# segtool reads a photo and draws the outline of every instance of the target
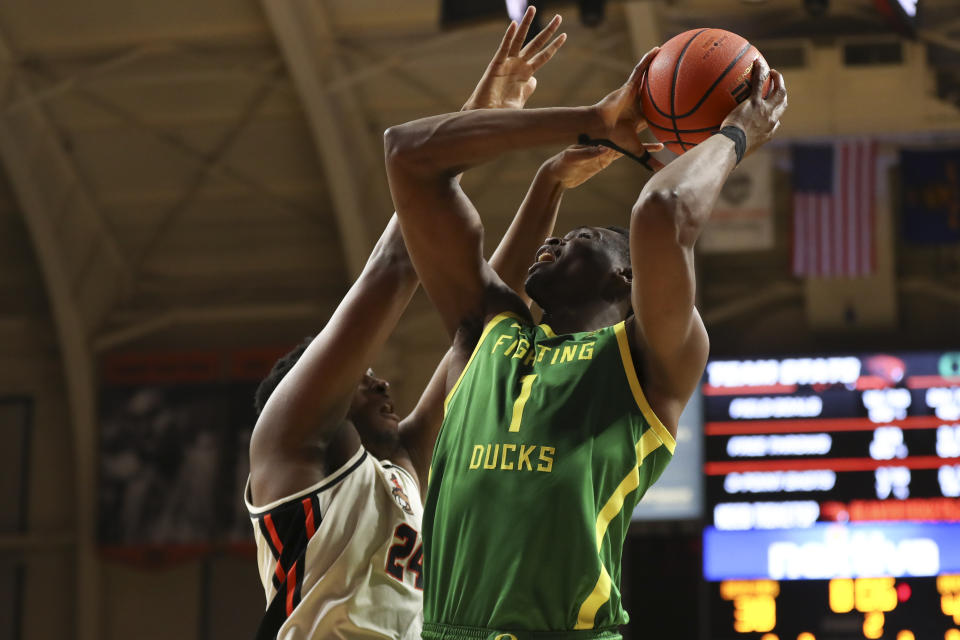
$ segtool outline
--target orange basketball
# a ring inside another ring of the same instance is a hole
[[[640,92],[643,113],[657,139],[677,154],[682,154],[719,130],[723,120],[738,104],[749,97],[751,91],[750,78],[753,63],[760,55],[759,51],[741,36],[721,29],[705,28],[687,31],[674,37],[664,44],[645,73]],[[769,77],[763,91],[769,91]]]

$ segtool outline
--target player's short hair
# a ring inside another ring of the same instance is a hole
[[[280,382],[300,358],[312,341],[314,336],[307,336],[302,342],[276,362],[270,372],[261,382],[256,390],[254,400],[254,408],[257,416],[260,415],[269,398]]]

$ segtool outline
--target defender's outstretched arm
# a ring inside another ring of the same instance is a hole
[[[331,472],[328,448],[333,438],[345,428],[344,418],[365,367],[379,353],[419,284],[409,259],[395,214],[374,249],[362,272],[320,333],[315,337],[297,362],[276,387],[260,414],[251,439],[251,491],[257,504],[266,504],[314,484]],[[355,451],[360,441],[353,435]]]
[[[727,137],[715,135],[673,161],[650,179],[642,191],[632,211],[630,233],[633,278],[632,285],[634,344],[644,363],[647,395],[655,411],[667,427],[675,432],[680,413],[696,386],[705,365],[708,351],[708,338],[695,304],[694,244],[708,219],[723,185],[736,164],[735,143]],[[760,58],[752,71],[753,92],[750,99],[736,108],[722,125],[736,125],[746,133],[747,153],[768,141],[776,130],[787,102],[782,75],[772,70],[772,91],[764,99],[761,91],[769,70]]]
[[[251,490],[257,504],[266,504],[317,482],[333,469],[326,467],[337,464],[329,455],[331,443],[336,442],[351,453],[360,445],[356,432],[343,421],[363,372],[380,351],[418,285],[395,214],[381,236],[364,269],[327,324],[275,389],[260,416],[251,439]],[[464,109],[521,107],[536,86],[527,63],[520,65],[506,54],[515,39],[505,37]],[[542,65],[552,57],[563,40],[544,48],[560,24],[556,19],[527,45]],[[523,40],[531,20],[527,20],[521,32],[514,23],[506,32]],[[437,375],[445,380],[445,368]]]

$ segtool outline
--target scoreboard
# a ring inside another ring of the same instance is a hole
[[[766,640],[812,640],[868,638],[960,640],[960,352],[914,352],[744,360],[711,360],[703,384],[707,524],[703,533],[703,570],[710,589],[710,638],[754,638]]]

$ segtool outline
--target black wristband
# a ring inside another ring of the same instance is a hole
[[[732,140],[735,145],[736,163],[739,164],[743,158],[746,148],[746,135],[743,129],[737,126],[732,125],[728,125],[719,130],[716,135],[722,135]]]

